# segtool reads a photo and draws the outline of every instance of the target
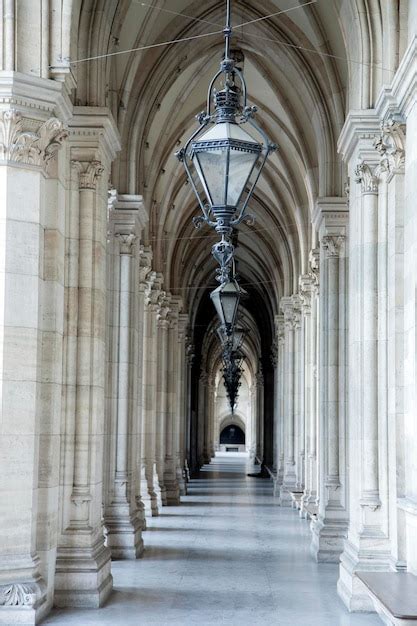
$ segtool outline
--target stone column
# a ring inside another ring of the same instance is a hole
[[[178,318],[182,303],[180,298],[171,297],[170,305],[171,309],[168,317],[169,325],[168,348],[167,391],[165,454],[164,473],[164,483],[166,491],[166,505],[178,505],[180,502],[180,491],[177,476],[177,453],[178,433],[180,429],[180,418],[178,398],[181,392],[181,371],[179,367],[178,348]]]
[[[381,170],[380,158],[373,144],[380,134],[378,117],[373,110],[350,115],[340,138],[340,149],[349,165],[350,186],[349,206],[349,370],[347,375],[349,398],[348,448],[349,462],[349,529],[341,559],[338,591],[350,610],[373,610],[372,602],[355,574],[362,570],[390,570],[390,548],[387,511],[387,438],[386,324],[387,314],[386,291],[386,192],[379,194]]]
[[[317,427],[319,411],[318,402],[318,351],[317,347],[318,341],[318,283],[319,249],[311,250],[309,257],[310,271],[300,282],[300,292],[304,302],[304,310],[306,329],[305,345],[306,349],[306,382],[305,399],[306,429],[306,480],[304,494],[302,501],[302,512],[306,514],[306,506],[316,504],[318,495],[317,491],[318,477],[317,450]]]
[[[110,114],[102,110],[98,112],[93,108],[80,107],[75,109],[70,125],[70,155],[72,166],[72,180],[66,276],[66,322],[64,352],[66,393],[65,398],[64,431],[62,441],[60,535],[56,561],[55,602],[57,606],[78,606],[99,607],[113,588],[110,570],[110,550],[104,546],[102,513],[105,393],[105,355],[106,245],[108,190],[108,178],[111,161],[119,144],[118,135]]]
[[[386,211],[381,213],[379,208],[379,221],[384,220],[387,228],[386,272],[387,284],[386,294],[387,322],[387,349],[386,353],[387,369],[387,426],[388,482],[389,532],[391,544],[391,566],[395,569],[404,569],[407,561],[407,551],[412,554],[415,534],[413,525],[407,538],[407,517],[411,518],[404,492],[405,480],[404,447],[404,325],[404,310],[405,296],[409,292],[404,283],[405,268],[404,263],[405,153],[406,139],[405,124],[388,117],[381,127],[381,135],[376,144],[381,160],[381,177],[386,193]],[[412,569],[412,561],[406,565]]]
[[[256,381],[252,381],[250,390],[251,412],[251,442],[250,453],[249,455],[252,460],[255,460],[256,456],[256,451],[257,423],[256,400]]]
[[[143,526],[143,503],[138,498],[140,491],[136,462],[138,458],[138,427],[135,403],[135,377],[139,374],[136,367],[137,357],[135,350],[135,329],[137,325],[137,309],[135,305],[135,269],[137,238],[146,222],[141,197],[119,196],[110,212],[110,231],[113,236],[111,262],[108,275],[108,299],[111,306],[109,311],[110,323],[108,377],[109,383],[107,418],[109,423],[108,468],[108,477],[105,503],[104,520],[107,533],[107,545],[110,549],[113,558],[136,558],[143,552],[143,543],[141,533]]]
[[[275,322],[277,337],[278,357],[278,371],[277,375],[278,379],[277,392],[277,409],[278,413],[276,438],[277,436],[277,453],[278,459],[277,474],[277,478],[274,490],[275,496],[279,497],[281,487],[283,483],[285,464],[285,450],[284,427],[284,402],[285,380],[284,357],[285,359],[285,333],[284,316],[280,314],[275,317]]]
[[[290,506],[292,501],[290,491],[295,489],[296,481],[295,450],[295,422],[294,395],[295,373],[295,359],[294,336],[296,328],[299,324],[299,317],[296,313],[294,307],[294,302],[292,297],[282,297],[280,304],[284,314],[285,333],[284,344],[284,416],[284,473],[282,486],[280,492],[280,502],[281,506]]]
[[[211,459],[215,456],[214,441],[214,403],[215,387],[213,377],[209,376],[207,389],[208,393],[207,421],[206,438],[206,463],[210,463]]]
[[[186,431],[185,436],[186,440],[185,457],[185,467],[187,482],[190,480],[190,463],[192,459],[191,442],[191,437],[192,403],[191,391],[192,371],[195,354],[193,345],[187,336],[185,340],[186,342],[186,387],[185,385],[186,393]]]
[[[273,464],[272,469],[274,476],[274,485],[275,487],[277,473],[279,453],[279,438],[278,434],[279,428],[279,396],[278,391],[279,381],[278,358],[278,345],[275,340],[271,349],[271,360],[274,371],[274,401],[273,406],[274,410],[273,419]]]
[[[64,112],[58,104],[61,88],[33,78],[29,96],[25,96],[23,77],[11,74],[2,78],[0,114],[0,421],[0,515],[2,530],[0,541],[0,624],[37,624],[53,604],[53,577],[57,538],[55,523],[57,512],[57,488],[59,477],[59,438],[61,422],[63,309],[65,204],[65,189],[56,156],[66,136],[63,124],[55,115],[65,118]],[[5,28],[11,36],[12,18],[9,12]],[[13,52],[8,40],[6,54],[10,62]],[[41,98],[31,99],[37,90]]]
[[[346,480],[346,390],[345,386],[347,359],[347,275],[346,240],[348,220],[346,200],[342,198],[326,198],[318,201],[314,218],[315,226],[319,234],[320,244],[320,269],[321,273],[320,288],[320,385],[319,426],[320,451],[319,506],[317,519],[312,521],[312,537],[311,552],[317,561],[338,562],[347,533],[348,522]]]
[[[207,389],[208,381],[208,377],[205,372],[201,372],[199,381],[198,406],[198,420],[197,443],[197,459],[199,467],[201,467],[207,462],[205,452],[205,446],[206,424],[207,416],[206,412],[207,408],[208,388]]]
[[[167,505],[166,487],[164,482],[166,447],[166,440],[168,416],[168,387],[169,351],[169,327],[170,323],[168,319],[170,311],[170,297],[163,293],[160,298],[157,316],[157,369],[156,402],[155,445],[156,472],[160,493],[162,505]]]
[[[264,379],[260,363],[258,366],[258,371],[256,375],[256,424],[257,428],[256,435],[256,456],[261,464],[264,459]]]
[[[176,354],[177,358],[174,364],[178,371],[179,375],[177,399],[176,405],[177,415],[176,425],[177,424],[175,451],[176,461],[176,475],[180,490],[180,495],[186,495],[187,491],[187,484],[185,466],[187,442],[187,397],[188,393],[187,384],[187,371],[186,344],[188,321],[188,315],[180,312],[178,322],[178,349],[174,351],[174,360]]]
[[[304,347],[302,317],[302,301],[298,293],[292,297],[294,310],[294,449],[296,480],[296,489],[300,491],[304,486],[305,439],[304,393]]]
[[[135,418],[138,436],[138,443],[136,461],[137,465],[136,470],[138,477],[138,486],[136,490],[136,499],[138,507],[142,512],[142,528],[146,530],[146,515],[152,515],[151,499],[149,495],[143,458],[144,452],[144,433],[145,427],[144,423],[145,409],[145,351],[147,344],[147,294],[150,280],[152,280],[152,252],[150,247],[140,246],[137,262],[137,283],[136,306],[137,312],[136,319],[135,362],[136,366],[135,385]]]
[[[299,287],[300,291],[302,316],[304,352],[304,400],[302,409],[304,414],[305,428],[304,432],[305,466],[304,494],[301,501],[300,516],[306,517],[304,506],[308,501],[309,495],[309,488],[311,479],[310,474],[312,468],[310,462],[311,438],[311,423],[315,417],[315,412],[312,412],[313,407],[311,402],[313,382],[313,373],[314,363],[313,358],[314,352],[313,347],[315,339],[315,334],[313,330],[314,319],[312,317],[311,312],[313,284],[314,284],[312,275],[308,274],[299,277]]]
[[[154,272],[150,272],[147,279],[147,289],[145,295],[143,357],[143,405],[142,428],[142,480],[141,495],[145,505],[146,515],[158,516],[161,502],[158,498],[159,485],[157,484],[156,467],[156,410],[157,358],[157,315],[159,307],[158,302],[160,296],[161,278]]]

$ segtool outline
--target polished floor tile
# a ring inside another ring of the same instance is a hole
[[[377,626],[382,624],[376,615],[349,614],[336,594],[337,565],[316,564],[309,555],[310,534],[307,521],[299,519],[295,511],[277,506],[272,495],[272,485],[270,480],[246,477],[247,472],[252,470],[245,457],[230,454],[216,457],[190,485],[189,493],[180,507],[164,508],[162,515],[149,521],[149,528],[144,534],[146,549],[144,557],[136,561],[119,561],[112,564],[115,590],[105,607],[99,610],[77,610],[55,611],[44,623],[53,625],[106,626],[160,625],[202,626],[213,624],[236,626]]]

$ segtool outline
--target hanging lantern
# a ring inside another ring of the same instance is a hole
[[[223,326],[227,335],[231,335],[234,327],[237,315],[239,304],[243,291],[235,280],[231,280],[222,284],[213,291],[210,296],[214,305],[222,326]]]
[[[230,56],[230,41],[232,33],[230,22],[230,0],[227,1],[227,22],[224,30],[225,42],[225,55],[219,70],[210,83],[208,93],[206,110],[197,117],[200,126],[176,155],[184,165],[187,175],[200,206],[203,215],[193,219],[197,227],[206,222],[222,235],[230,236],[233,228],[244,220],[253,221],[253,217],[245,213],[263,168],[269,155],[276,147],[253,119],[257,110],[255,106],[248,106],[246,85],[243,74],[236,66],[234,60]],[[221,90],[216,91],[216,84],[222,78]]]

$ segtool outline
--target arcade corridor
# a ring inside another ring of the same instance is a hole
[[[116,626],[159,625],[204,626],[208,624],[246,625],[313,626],[377,626],[381,622],[376,615],[349,614],[336,593],[338,565],[314,563],[309,554],[310,535],[307,522],[300,519],[292,509],[277,506],[272,495],[272,481],[247,477],[246,473],[253,470],[244,454],[216,455],[209,466],[203,467],[199,478],[192,481],[181,506],[164,509],[160,517],[148,520],[148,529],[145,534],[146,551],[142,560],[114,562],[112,566],[115,589],[105,607],[99,610],[74,610],[54,611],[45,623],[51,625]]]

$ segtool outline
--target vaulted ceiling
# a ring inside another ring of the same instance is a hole
[[[383,82],[388,82],[403,50],[401,3],[375,0],[319,0],[307,3],[299,0],[233,0],[232,5],[233,47],[242,52],[250,102],[259,106],[258,120],[279,148],[266,166],[250,208],[256,216],[256,226],[240,226],[237,255],[241,277],[261,313],[257,317],[272,328],[280,297],[298,291],[298,276],[308,270],[308,252],[316,243],[310,217],[318,197],[343,195],[344,172],[335,148],[348,109],[371,107]],[[147,242],[153,246],[155,267],[165,275],[165,287],[183,297],[186,309],[196,318],[199,308],[208,306],[206,286],[213,284],[214,264],[209,253],[214,238],[208,227],[196,232],[191,221],[198,209],[193,195],[174,153],[196,126],[195,115],[204,108],[208,85],[222,58],[226,0],[146,0],[73,0],[70,58],[80,59],[178,40],[182,41],[73,65],[76,84],[75,103],[110,106],[121,134],[123,149],[112,171],[112,184],[122,193],[142,194],[149,214]],[[384,27],[397,22],[398,29]],[[275,17],[260,19],[280,11]],[[385,61],[381,70],[382,51]]]

